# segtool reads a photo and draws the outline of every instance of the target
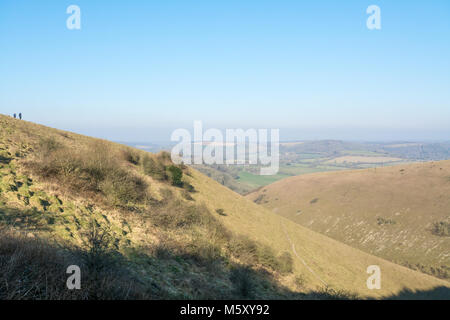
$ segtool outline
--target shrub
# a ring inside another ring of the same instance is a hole
[[[170,180],[173,186],[182,187],[183,185],[182,177],[183,173],[181,169],[179,167],[172,165],[170,165],[167,169],[167,170],[169,173]]]
[[[254,287],[251,268],[245,267],[237,267],[231,270],[230,279],[234,285],[237,293],[240,297],[245,298],[250,298],[253,294]]]
[[[382,225],[392,225],[396,224],[396,221],[395,221],[391,219],[387,219],[380,217],[378,217],[377,220],[377,224],[381,226]]]
[[[86,259],[89,266],[99,269],[103,268],[102,262],[104,258],[109,252],[111,248],[113,241],[113,237],[110,230],[106,227],[100,226],[95,220],[91,220],[87,230],[81,233],[83,243],[87,250]]]
[[[131,206],[145,201],[147,185],[143,180],[136,176],[131,172],[122,168],[120,164],[111,154],[108,145],[102,142],[97,142],[90,145],[84,153],[72,151],[62,147],[53,151],[44,158],[37,159],[30,167],[39,175],[44,178],[51,180],[56,180],[73,192],[78,193],[102,193],[109,204],[115,206]]]
[[[293,260],[291,254],[288,252],[283,252],[278,258],[278,263],[277,270],[281,273],[291,273],[293,270]]]
[[[156,155],[157,160],[164,165],[168,165],[172,164],[171,155],[169,152],[165,151],[162,151]]]
[[[348,291],[346,290],[334,289],[329,286],[325,286],[313,294],[319,299],[330,300],[355,300],[359,298],[358,294],[353,292]]]
[[[450,223],[449,223],[442,221],[441,222],[437,222],[433,224],[432,233],[435,235],[439,236],[446,237],[450,236]]]
[[[259,265],[277,272],[284,273],[290,273],[293,269],[293,261],[291,256],[287,251],[277,257],[271,248],[263,244],[258,243],[245,236],[236,236],[231,238],[227,246],[228,250],[233,256],[241,261],[241,263],[248,265]]]
[[[188,191],[184,190],[183,190],[182,194],[183,198],[190,201],[194,201],[194,199],[190,194]]]
[[[41,156],[46,156],[57,150],[62,148],[62,145],[53,138],[41,138],[39,141],[38,146],[38,150]]]
[[[264,194],[260,194],[254,201],[255,203],[260,204],[261,204],[263,200],[265,197],[265,195]]]
[[[257,253],[258,249],[256,243],[245,236],[238,235],[232,238],[231,240],[227,245],[228,249],[232,255],[238,259],[245,264],[253,264],[258,261],[257,257]]]
[[[142,161],[142,165],[144,170],[144,173],[158,180],[163,181],[168,179],[168,178],[164,164],[154,159],[150,156],[149,155],[145,155]]]
[[[216,211],[219,215],[223,216],[227,216],[227,215],[224,211],[224,209],[220,208],[218,209],[216,209]]]
[[[303,275],[297,275],[294,280],[295,285],[297,288],[298,289],[304,289],[305,287],[306,281]]]
[[[276,271],[279,271],[279,262],[273,250],[269,247],[264,245],[259,245],[261,246],[257,246],[257,251],[256,262],[259,263],[265,267]]]
[[[201,216],[205,213],[202,210],[195,206],[191,205],[186,206],[182,201],[176,200],[169,200],[162,205],[156,208],[150,213],[150,217],[153,223],[160,227],[167,229],[184,228],[189,227],[195,224],[200,225],[203,219],[205,219]]]
[[[130,148],[128,148],[122,151],[122,156],[124,160],[132,164],[137,165],[140,163],[140,155],[137,151]]]
[[[196,262],[211,269],[216,265],[221,262],[221,251],[222,253],[221,247],[219,243],[213,240],[209,239],[203,239],[203,237],[198,237],[190,244],[188,252],[193,257]]]
[[[145,183],[142,179],[131,174],[123,170],[119,170],[107,175],[100,185],[100,189],[105,195],[110,204],[116,206],[132,206],[138,203],[143,203],[146,198],[146,189],[147,187]]]
[[[183,182],[183,187],[187,192],[191,192],[192,193],[196,191],[194,187],[194,185],[193,187],[190,183],[186,182]]]

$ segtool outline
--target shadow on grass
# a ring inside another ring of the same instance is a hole
[[[408,289],[404,289],[400,292],[394,295],[383,298],[389,300],[450,300],[450,287],[439,286],[430,290],[424,290],[412,291]]]
[[[117,252],[109,252],[93,258],[90,253],[77,248],[62,247],[42,240],[23,237],[0,230],[0,299],[21,299],[40,300],[44,299],[85,300],[162,299],[274,299],[305,300],[356,299],[357,297],[348,293],[325,289],[307,293],[296,293],[278,284],[270,273],[234,264],[226,264],[220,261],[206,261],[194,255],[173,255],[169,252],[159,252],[164,258],[140,254],[140,263],[133,261]],[[406,290],[384,299],[450,299],[450,288],[440,287],[431,290],[414,292]],[[69,265],[78,265],[81,269],[81,290],[68,290],[66,286],[68,275],[65,271]],[[146,276],[136,271],[143,268],[159,271],[158,277]]]
[[[73,247],[66,247],[36,238],[29,238],[16,232],[9,231],[5,228],[0,229],[0,300],[107,300],[130,299],[154,299],[159,294],[158,290],[148,290],[147,286],[143,284],[127,264],[127,260],[119,252],[106,252],[94,255],[88,251]],[[68,278],[71,274],[66,274],[67,268],[72,265],[80,266],[81,272],[81,290],[68,290],[67,285]]]
[[[0,300],[82,300],[175,299],[305,299],[333,299],[337,298],[330,292],[320,292],[308,295],[295,293],[277,284],[270,273],[234,264],[226,264],[221,261],[207,261],[194,255],[173,255],[169,252],[162,253],[165,259],[140,253],[140,263],[127,257],[116,251],[110,251],[94,256],[88,251],[73,247],[65,247],[36,238],[29,238],[0,228]],[[67,290],[66,283],[69,276],[66,272],[69,265],[78,265],[81,270],[81,290]],[[152,275],[141,274],[144,267],[153,272]],[[184,265],[184,270],[173,271],[180,265]],[[155,277],[155,270],[160,270]]]
[[[51,229],[50,225],[53,223],[55,214],[56,213],[40,211],[35,208],[32,209],[22,210],[6,207],[0,207],[0,224],[17,227],[21,230],[28,231],[50,231]]]
[[[20,233],[14,232],[9,229],[0,227],[0,299],[19,299],[40,300],[44,299],[85,300],[160,299],[243,299],[336,300],[358,299],[358,296],[350,292],[323,288],[313,292],[303,293],[295,292],[279,284],[271,273],[263,269],[256,269],[234,263],[225,258],[213,254],[198,252],[188,252],[182,248],[157,248],[153,250],[136,249],[126,256],[114,250],[97,253],[77,247],[62,246],[56,243],[41,239],[24,236],[30,225],[40,222],[39,231],[48,229],[38,216],[47,214],[40,212],[23,212],[13,209],[1,209],[0,214],[0,221],[9,226],[13,225],[26,232]],[[395,295],[384,298],[389,300],[434,299],[450,299],[450,288],[439,287],[431,290],[413,292],[406,289]],[[78,265],[81,270],[81,290],[67,290],[66,283],[69,276],[66,271],[70,265]]]
[[[5,157],[0,155],[0,164],[9,164],[12,160],[11,158]]]

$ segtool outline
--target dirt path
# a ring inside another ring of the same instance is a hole
[[[319,276],[317,274],[306,262],[301,256],[299,256],[296,250],[295,246],[286,230],[284,223],[280,220],[281,225],[284,233],[287,239],[291,246],[292,250],[294,254],[313,275],[314,276],[322,283],[326,286],[328,286],[328,284]]]

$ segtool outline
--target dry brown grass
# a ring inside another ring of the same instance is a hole
[[[365,251],[404,265],[412,266],[421,265],[419,269],[440,277],[446,274],[445,266],[450,266],[450,239],[439,235],[445,232],[445,225],[438,223],[448,221],[450,213],[450,179],[450,161],[441,161],[352,171],[311,174],[284,179],[248,196],[251,200],[257,201],[267,208],[302,225]],[[319,199],[314,204],[313,199]]]
[[[34,159],[26,163],[27,167],[36,175],[45,180],[58,183],[61,187],[66,188],[70,191],[86,198],[102,195],[108,204],[117,207],[126,207],[130,208],[143,203],[147,200],[147,184],[143,179],[122,165],[109,144],[101,141],[95,141],[85,146],[84,150],[72,150],[50,138],[40,140],[38,150]],[[128,150],[121,150],[122,157]],[[125,160],[130,161],[128,152]]]
[[[432,290],[437,286],[446,286],[446,282],[408,269],[348,246],[296,224],[254,203],[240,201],[241,196],[225,188],[218,183],[193,170],[192,171],[192,178],[198,191],[194,196],[197,202],[204,200],[210,210],[223,209],[227,216],[215,215],[230,231],[270,246],[278,256],[286,251],[292,253],[293,263],[293,272],[291,277],[279,277],[279,281],[293,290],[297,290],[296,277],[300,275],[303,279],[302,291],[313,292],[324,285],[316,276],[318,276],[336,291],[351,291],[363,297],[381,297],[392,296],[404,289],[413,286],[418,290]],[[381,290],[369,290],[366,286],[367,275],[366,270],[369,265],[379,265],[382,270],[383,282]],[[316,197],[308,197],[307,203],[310,207],[319,205],[322,199],[314,204],[308,203]],[[293,245],[300,259],[293,254]],[[219,188],[222,192],[216,192]]]

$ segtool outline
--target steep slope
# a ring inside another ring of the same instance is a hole
[[[285,179],[263,188],[247,197],[276,213],[311,229],[365,251],[401,264],[415,268],[442,278],[450,278],[450,239],[449,235],[450,217],[450,161],[439,161],[372,169],[312,174]]]
[[[411,270],[357,250],[298,225],[244,198],[191,168],[173,165],[165,153],[154,155],[117,144],[57,130],[0,115],[0,203],[0,252],[1,282],[0,293],[3,298],[133,298],[260,298],[306,299],[311,298],[347,298],[357,294],[362,297],[430,297],[449,298],[449,288],[446,282]],[[60,267],[80,263],[87,278],[83,282],[84,291],[69,293],[64,289],[66,273]],[[366,286],[368,265],[379,265],[382,273],[382,290],[369,290]],[[11,284],[18,286],[14,291]],[[53,287],[48,288],[49,280]]]

